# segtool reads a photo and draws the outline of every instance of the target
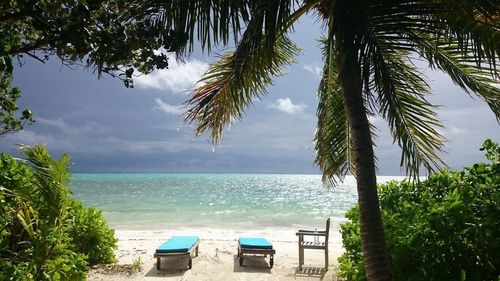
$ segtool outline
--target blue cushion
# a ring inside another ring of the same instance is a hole
[[[243,248],[262,249],[271,249],[273,248],[271,243],[270,243],[264,238],[254,237],[256,238],[239,238],[239,245]]]
[[[156,249],[156,253],[187,253],[199,239],[197,236],[174,236],[161,245]]]

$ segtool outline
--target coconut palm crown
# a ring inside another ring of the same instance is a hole
[[[432,172],[443,164],[438,152],[443,148],[444,137],[437,130],[442,126],[435,113],[435,106],[425,99],[431,92],[422,72],[413,64],[417,60],[426,61],[430,68],[446,72],[454,82],[469,94],[485,101],[499,120],[500,114],[499,72],[496,65],[500,56],[500,0],[313,0],[296,1],[274,0],[234,1],[200,1],[172,0],[157,4],[152,16],[153,23],[189,35],[191,44],[184,50],[187,55],[196,41],[209,52],[215,46],[235,44],[235,50],[224,55],[209,68],[187,102],[186,121],[194,126],[196,136],[208,132],[213,143],[218,143],[222,138],[224,128],[234,120],[241,119],[245,110],[255,97],[262,97],[273,80],[294,58],[300,50],[287,36],[299,19],[307,13],[313,13],[324,25],[322,43],[324,62],[322,78],[318,89],[317,130],[314,138],[316,153],[315,163],[320,167],[325,182],[330,183],[350,172],[356,177],[360,209],[361,237],[367,280],[391,280],[376,187],[376,170],[373,146],[373,127],[367,116],[377,115],[386,120],[394,140],[402,150],[400,166],[415,180],[421,169]]]

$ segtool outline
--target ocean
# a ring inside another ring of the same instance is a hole
[[[70,185],[75,197],[83,202],[85,206],[101,209],[110,226],[118,230],[151,230],[172,229],[185,227],[194,228],[253,228],[292,228],[324,226],[326,218],[330,217],[334,227],[345,221],[344,213],[357,202],[357,196],[354,177],[348,177],[335,188],[327,188],[323,186],[320,175],[260,174],[126,174],[122,173],[110,174],[78,174],[73,175]],[[399,180],[403,177],[382,177],[378,177],[379,183],[394,179]]]

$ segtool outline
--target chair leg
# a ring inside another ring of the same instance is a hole
[[[325,249],[325,269],[327,269],[328,271],[329,261],[328,249]]]
[[[238,246],[238,251],[237,256],[239,260],[239,265],[242,266],[243,266],[243,254],[240,246]]]
[[[299,246],[299,270],[302,270],[302,266],[304,263],[304,250],[303,248]]]
[[[157,257],[157,270],[160,270],[160,264],[161,258],[159,257]]]

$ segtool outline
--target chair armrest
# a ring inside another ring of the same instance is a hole
[[[326,232],[324,231],[314,231],[304,230],[300,230],[295,234],[298,236],[326,236]]]

